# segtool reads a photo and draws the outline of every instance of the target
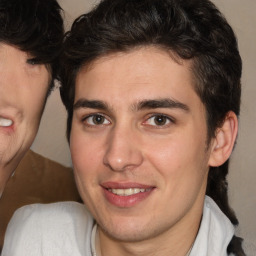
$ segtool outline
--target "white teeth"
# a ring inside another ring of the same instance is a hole
[[[0,117],[0,126],[5,127],[11,126],[13,123],[13,121],[9,119],[7,119]]]
[[[107,189],[111,192],[117,195],[122,196],[128,196],[140,193],[147,191],[149,191],[149,189],[135,188],[129,188],[127,189]]]

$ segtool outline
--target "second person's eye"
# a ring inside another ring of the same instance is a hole
[[[27,59],[26,63],[27,61],[27,65],[28,64],[33,66],[38,64],[38,60],[35,58],[31,58]]]

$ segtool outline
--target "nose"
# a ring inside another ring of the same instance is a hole
[[[110,133],[107,139],[107,145],[105,154],[103,160],[104,165],[109,167],[113,171],[119,172],[127,170],[132,170],[141,165],[143,161],[143,155],[138,142],[135,132],[130,129],[126,127],[121,128],[115,127]]]

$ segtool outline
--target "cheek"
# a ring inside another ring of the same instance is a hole
[[[161,145],[155,144],[154,152],[150,152],[148,156],[150,163],[158,173],[157,177],[160,190],[163,192],[163,199],[164,195],[171,204],[181,207],[180,208],[184,207],[185,202],[189,203],[189,202],[194,200],[203,188],[207,179],[207,164],[205,159],[207,156],[204,150],[201,150],[205,147],[201,143],[195,144],[192,148],[187,146],[193,142],[191,141],[185,145],[178,141],[173,142],[171,143],[161,143]]]
[[[206,160],[205,144],[203,140],[198,140],[190,136],[185,136],[185,134],[182,136],[176,136],[170,137],[160,141],[153,141],[146,146],[145,156],[149,161],[163,176],[167,176],[172,179],[183,179],[187,177],[193,179],[194,174],[198,174],[205,169],[207,161]]]
[[[171,171],[175,166],[175,170],[185,163],[188,160],[189,156],[186,151],[186,147],[177,137],[173,138],[173,137],[163,139],[159,140],[151,140],[151,142],[146,144],[144,144],[144,147],[146,158],[150,159],[151,162],[156,166],[163,167],[164,169],[168,169]]]
[[[31,83],[31,86],[27,87],[23,94],[25,94],[23,98],[24,107],[27,109],[27,113],[30,113],[31,119],[38,120],[40,120],[46,101],[46,99],[49,87],[49,75],[45,75],[37,79]],[[33,106],[33,108],[30,107]]]
[[[49,83],[48,79],[43,79],[45,80],[42,80],[40,84],[39,84],[37,89],[35,89],[34,93],[35,97],[34,97],[36,102],[37,100],[38,104],[38,109],[41,110],[44,105],[46,101],[47,94],[49,89]]]
[[[97,191],[98,185],[98,175],[102,167],[99,152],[96,147],[96,143],[94,142],[92,143],[88,137],[84,136],[84,134],[73,126],[71,131],[70,140],[70,148],[73,165],[74,175],[79,192],[82,198],[84,203],[89,207],[89,206],[93,207],[95,198],[97,198],[97,194],[95,194],[98,190]]]
[[[71,155],[76,175],[82,176],[86,174],[86,175],[90,175],[91,172],[91,174],[96,173],[95,170],[97,168],[96,163],[101,163],[99,154],[99,150],[97,150],[97,146],[96,142],[91,143],[90,139],[83,135],[83,133],[79,131],[76,127],[72,127],[70,139],[70,147]]]

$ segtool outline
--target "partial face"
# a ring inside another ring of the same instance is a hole
[[[196,218],[200,220],[207,180],[209,153],[206,143],[207,131],[204,107],[193,88],[193,81],[189,62],[176,63],[167,52],[152,47],[135,50],[129,53],[114,54],[97,60],[88,69],[84,68],[79,72],[76,83],[75,104],[70,141],[70,144],[76,179],[81,196],[105,234],[116,239],[124,241],[139,241],[169,233],[182,227],[186,231],[186,226]]]
[[[44,65],[33,64],[31,60],[32,56],[30,56],[26,53],[21,51],[14,47],[4,44],[0,44],[0,168],[0,176],[9,176],[11,171],[15,170],[9,168],[9,172],[7,175],[5,167],[9,165],[15,168],[19,161],[30,146],[37,132],[47,93],[50,79],[49,73]]]

